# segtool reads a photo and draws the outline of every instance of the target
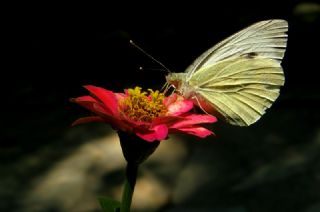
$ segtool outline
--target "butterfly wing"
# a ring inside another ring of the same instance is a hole
[[[224,40],[213,47],[199,57],[186,71],[188,85],[196,96],[198,104],[201,107],[207,112],[212,113],[214,110],[221,114],[229,123],[241,126],[248,126],[257,121],[279,96],[279,89],[284,83],[284,75],[280,63],[284,55],[287,39],[287,22],[283,20],[270,20],[256,23]]]
[[[190,80],[193,74],[202,68],[212,65],[222,60],[234,58],[248,54],[252,54],[267,58],[278,60],[280,62],[283,58],[286,46],[287,40],[287,35],[288,25],[286,21],[278,19],[269,20],[258,22],[236,33],[222,41],[217,44],[205,52],[192,63],[186,70],[187,76],[187,80]]]
[[[216,111],[223,116],[228,123],[240,126],[248,126],[255,122],[264,114],[266,109],[269,108],[279,95],[279,89],[284,83],[284,77],[282,69],[279,63],[272,59],[260,58],[241,58],[225,60],[207,68],[203,68],[194,74],[189,83],[194,88],[194,92],[197,97],[197,104],[207,112],[210,113],[215,114]]]

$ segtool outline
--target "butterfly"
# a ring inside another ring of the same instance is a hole
[[[270,107],[279,95],[280,87],[284,85],[285,79],[281,64],[285,51],[287,43],[287,39],[288,23],[284,20],[274,19],[272,20],[260,21],[232,35],[209,49],[201,55],[188,67],[184,73],[169,73],[166,77],[167,83],[175,88],[175,91],[179,93],[186,98],[191,100],[205,112],[210,114],[217,115],[224,118],[226,122],[239,126],[248,126],[254,123],[264,114],[266,109]]]

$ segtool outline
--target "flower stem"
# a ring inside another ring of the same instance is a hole
[[[138,165],[133,163],[128,163],[126,169],[126,176],[124,184],[124,190],[123,190],[121,206],[120,212],[130,212],[130,209],[136,181],[138,168]]]

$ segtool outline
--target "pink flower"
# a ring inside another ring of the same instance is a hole
[[[76,103],[90,110],[94,115],[78,119],[72,124],[75,125],[90,122],[104,122],[110,124],[114,129],[134,134],[148,142],[159,141],[166,139],[169,133],[182,133],[194,135],[203,138],[214,133],[199,124],[212,123],[217,121],[216,117],[209,115],[200,115],[189,112],[193,107],[192,101],[184,99],[183,97],[176,94],[173,94],[166,98],[163,93],[149,89],[148,92],[142,92],[138,86],[133,89],[128,89],[123,93],[115,93],[100,87],[89,85],[84,87],[89,91],[91,95],[71,99],[71,101]]]

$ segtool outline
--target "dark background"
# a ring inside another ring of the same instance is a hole
[[[19,203],[28,192],[29,184],[34,178],[42,175],[59,159],[67,156],[69,152],[83,141],[70,140],[66,141],[62,139],[63,135],[70,130],[69,126],[76,118],[85,115],[86,111],[68,102],[69,97],[77,97],[86,93],[82,85],[91,84],[119,92],[126,88],[138,85],[147,88],[160,89],[165,81],[165,72],[153,69],[162,68],[129,44],[130,38],[174,72],[181,72],[201,53],[222,39],[251,24],[261,20],[277,18],[289,21],[289,32],[287,52],[283,61],[286,83],[282,89],[280,97],[264,118],[250,129],[243,129],[243,133],[256,135],[252,142],[243,140],[235,144],[229,141],[228,146],[240,154],[248,147],[251,153],[244,167],[256,160],[261,151],[267,155],[266,163],[273,161],[290,148],[307,148],[302,157],[310,155],[309,149],[320,153],[313,145],[320,140],[319,110],[320,106],[319,81],[319,4],[301,1],[270,1],[242,2],[219,1],[208,3],[192,2],[170,3],[155,1],[143,4],[120,2],[107,3],[103,5],[71,4],[50,4],[16,5],[4,19],[5,25],[3,32],[6,38],[1,41],[6,47],[1,77],[2,99],[0,158],[1,164],[0,211],[23,211]],[[248,211],[308,211],[320,202],[320,187],[319,156],[314,156],[307,165],[308,168],[283,178],[270,188],[268,184],[263,184],[259,187],[245,192],[243,196],[234,198],[233,202],[243,206]],[[271,131],[276,131],[286,140],[280,145],[268,146],[264,149],[259,142]],[[235,128],[219,122],[216,128],[219,139],[231,134],[242,135],[241,128]],[[37,155],[47,161],[44,163],[37,163],[31,167],[22,162],[30,155]],[[229,195],[214,199],[215,204],[227,207]],[[266,209],[258,208],[262,198],[270,198],[270,202],[262,206]],[[102,132],[93,130],[89,136],[96,136]],[[291,194],[306,194],[305,199]],[[294,185],[300,185],[293,192],[290,188]],[[233,157],[225,147],[227,157]],[[281,192],[273,190],[281,186]],[[228,159],[221,157],[221,163]],[[138,70],[141,65],[146,70]],[[238,141],[242,138],[234,137]]]

